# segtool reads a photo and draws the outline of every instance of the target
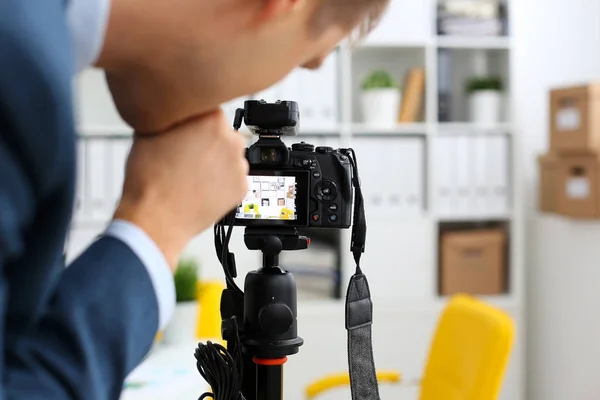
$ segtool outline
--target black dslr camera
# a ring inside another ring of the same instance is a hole
[[[291,101],[278,101],[274,103],[268,103],[263,100],[251,100],[245,102],[243,110],[239,109],[236,115],[235,128],[240,128],[242,116],[245,124],[252,133],[259,136],[259,140],[245,150],[250,167],[247,195],[235,211],[235,220],[234,225],[263,227],[274,226],[339,228],[349,228],[351,224],[353,199],[352,174],[351,162],[344,149],[334,149],[330,147],[317,147],[305,142],[295,143],[289,148],[281,141],[280,136],[296,136],[299,129],[299,114],[298,103]]]

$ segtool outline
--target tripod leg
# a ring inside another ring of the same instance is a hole
[[[257,365],[256,370],[256,376],[257,380],[256,382],[257,396],[256,400],[283,400],[283,365]]]
[[[243,396],[247,400],[257,400],[257,367],[253,360],[252,356],[242,353],[243,372],[242,391]]]

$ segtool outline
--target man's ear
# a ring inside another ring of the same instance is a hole
[[[277,17],[282,14],[284,14],[292,10],[292,9],[299,0],[258,0],[262,3],[262,7],[260,16],[260,20],[265,21]]]

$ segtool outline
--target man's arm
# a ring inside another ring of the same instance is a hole
[[[173,278],[162,253],[141,230],[125,222],[114,221],[103,236],[96,241],[64,271],[41,315],[29,329],[17,333],[4,317],[8,311],[6,307],[9,294],[26,288],[12,286],[5,274],[0,274],[0,339],[3,343],[2,384],[0,388],[0,397],[11,399],[84,399],[94,400],[118,398],[123,379],[142,359],[150,347],[156,332],[167,320],[174,304]],[[0,267],[4,273],[10,260],[16,260],[28,247],[26,231],[37,227],[28,228],[36,206],[33,185],[26,172],[23,160],[6,145],[0,143],[0,170],[4,172],[0,184]],[[36,270],[38,265],[22,266]]]
[[[6,356],[4,367],[4,388],[8,399],[45,399],[52,400],[76,399],[97,400],[118,398],[122,388],[123,379],[143,358],[149,349],[159,326],[159,319],[166,319],[159,307],[153,282],[140,258],[122,240],[106,235],[94,242],[64,273],[43,315],[33,329],[19,339],[14,347],[5,350]]]
[[[178,255],[187,241],[207,228],[233,208],[246,195],[248,164],[244,157],[244,140],[229,129],[223,114],[219,112],[180,126],[175,130],[159,135],[135,139],[127,166],[127,177],[118,214],[130,223],[115,221],[104,236],[98,240],[63,272],[50,300],[33,326],[8,345],[3,341],[5,358],[2,369],[3,391],[8,399],[54,400],[75,399],[100,400],[117,398],[124,378],[140,361],[150,347],[165,312],[157,300],[162,290],[161,282],[172,282],[172,276],[166,278],[164,265],[175,266]],[[8,259],[16,257],[26,248],[26,233],[34,204],[27,204],[34,187],[23,172],[23,162],[0,143],[0,170],[12,173],[0,182],[0,267],[5,268]],[[10,291],[18,291],[19,287],[8,287],[4,277],[0,275],[0,299],[5,299]],[[138,255],[126,241],[146,242],[150,247]],[[14,336],[12,329],[5,325],[0,332]],[[134,226],[141,226],[152,241]],[[6,307],[6,302],[0,302],[0,307]]]
[[[190,239],[210,226],[238,203],[246,193],[248,164],[244,157],[245,141],[233,132],[220,111],[187,122],[161,135],[135,139],[129,159],[119,216],[130,223],[116,222],[70,266],[56,275],[74,196],[74,144],[71,109],[71,55],[66,45],[69,39],[65,21],[65,0],[9,0],[0,2],[0,54],[7,55],[0,76],[0,126],[0,327],[0,399],[75,399],[100,400],[117,398],[124,378],[141,360],[149,348],[160,325],[168,319],[168,309],[161,305],[174,285],[167,265],[173,268],[183,247]],[[152,257],[152,240],[159,250]],[[36,110],[36,118],[31,118],[31,110]]]
[[[168,263],[154,242],[139,227],[124,220],[112,222],[106,231],[107,235],[118,238],[132,249],[146,267],[150,276],[157,295],[160,308],[160,327],[163,328],[173,312],[175,300],[174,284]],[[67,11],[67,20],[76,60],[75,72],[78,72],[94,63],[98,57],[102,47],[109,17],[111,4],[111,0],[69,0]]]
[[[167,261],[161,251],[150,237],[141,229],[136,225],[124,220],[115,220],[109,226],[105,233],[105,236],[113,237],[120,240],[132,250],[143,264],[151,279],[154,291],[157,298],[159,309],[159,329],[165,328],[173,313],[176,301],[173,275]]]
[[[74,134],[72,125],[71,80],[72,61],[65,18],[65,0],[10,0],[0,2],[0,54],[5,55],[0,75],[0,245],[0,399],[108,399],[117,397],[126,374],[140,362],[150,346],[159,327],[159,318],[168,318],[158,304],[153,276],[160,274],[160,263],[144,265],[136,253],[112,232],[96,241],[69,269],[59,271],[61,250],[72,208],[74,189]]]

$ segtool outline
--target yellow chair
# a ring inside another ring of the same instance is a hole
[[[306,396],[307,400],[311,400],[325,392],[343,386],[349,386],[350,382],[349,375],[345,372],[340,374],[332,374],[319,379],[310,384],[306,389]],[[399,372],[395,371],[377,371],[377,379],[379,383],[399,383],[401,380],[401,376]]]
[[[515,329],[512,319],[502,311],[468,295],[460,294],[452,297],[444,310],[438,323],[429,353],[423,377],[420,383],[420,400],[493,400],[498,397],[502,384],[505,371],[512,348]],[[322,378],[312,383],[306,390],[306,399],[311,399],[342,384],[349,385],[348,373],[341,373]],[[387,372],[378,375],[378,380],[385,381],[393,373]]]
[[[198,295],[198,313],[196,317],[196,331],[195,335],[198,340],[210,340],[213,342],[219,342],[224,345],[225,342],[221,340],[221,326],[220,301],[222,292],[226,287],[221,281],[198,281],[197,285]],[[162,337],[162,332],[158,331],[155,337],[155,343],[161,342]]]
[[[199,294],[198,298],[199,306],[196,331],[196,337],[200,340],[210,340],[214,342],[221,340],[221,324],[220,303],[222,292],[226,287],[221,281],[210,281],[204,282],[200,281],[198,285]]]

